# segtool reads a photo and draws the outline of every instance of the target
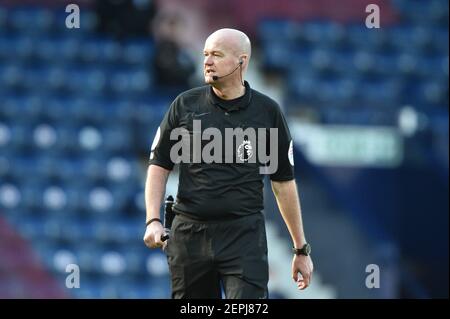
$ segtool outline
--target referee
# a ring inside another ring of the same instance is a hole
[[[233,29],[220,29],[207,38],[204,48],[204,77],[207,85],[189,90],[181,94],[174,100],[159,127],[152,145],[145,189],[147,224],[144,241],[149,248],[162,247],[166,252],[171,276],[172,298],[221,298],[221,287],[228,299],[244,298],[255,299],[268,298],[268,269],[267,244],[263,208],[263,177],[268,174],[281,213],[292,238],[292,277],[300,290],[308,287],[312,279],[313,265],[310,255],[310,245],[306,242],[302,224],[300,204],[295,181],[291,138],[287,124],[276,102],[265,95],[251,88],[248,82],[243,80],[251,55],[250,39],[243,33]],[[168,176],[176,163],[179,163],[179,188],[173,208],[176,215],[173,221],[170,236],[166,243],[161,241],[164,230],[159,216]],[[240,129],[257,134],[244,134],[243,139],[232,139],[232,147],[227,139],[230,129]],[[260,158],[270,152],[270,161],[263,162]],[[187,147],[178,152],[173,149],[181,144]],[[186,133],[174,138],[176,130],[180,130]],[[205,159],[205,154],[212,154],[213,160]],[[201,141],[194,140],[200,135]],[[266,172],[260,169],[265,166]]]

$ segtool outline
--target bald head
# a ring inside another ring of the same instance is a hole
[[[251,44],[248,36],[244,33],[238,30],[234,29],[224,28],[225,29],[220,29],[211,34],[207,39],[205,44],[211,42],[216,43],[220,43],[225,46],[236,54],[246,54],[249,58],[251,54]]]
[[[218,30],[210,35],[205,42],[204,51],[204,68],[205,82],[216,86],[225,85],[234,85],[239,86],[242,82],[243,77],[247,69],[251,54],[251,44],[247,35],[241,31],[226,28]]]

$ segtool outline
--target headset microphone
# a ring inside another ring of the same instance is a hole
[[[233,71],[225,75],[221,76],[215,76],[217,75],[212,76],[212,79],[215,81],[219,80],[218,79],[226,77],[234,73],[243,63],[242,59],[241,61],[240,59],[239,63]]]

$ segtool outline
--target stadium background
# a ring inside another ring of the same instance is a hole
[[[444,0],[373,0],[193,1],[79,1],[81,22],[79,30],[65,27],[67,1],[0,1],[0,298],[167,298],[171,295],[165,255],[160,251],[147,249],[143,243],[145,211],[143,189],[148,151],[160,120],[174,96],[187,87],[201,84],[202,47],[205,36],[220,27],[235,27],[249,34],[255,49],[248,78],[251,85],[278,100],[286,114],[295,143],[295,162],[307,238],[312,244],[316,272],[312,286],[299,293],[290,279],[290,240],[267,186],[266,209],[270,266],[270,294],[274,298],[448,298],[448,2]],[[370,29],[365,27],[366,7],[371,2],[380,6],[381,29]],[[80,266],[80,288],[67,289],[65,285],[68,263]],[[368,289],[365,284],[369,264],[380,266],[380,289]],[[168,194],[176,192],[176,174],[168,183]]]

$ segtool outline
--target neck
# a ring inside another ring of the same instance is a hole
[[[220,98],[224,100],[230,100],[238,98],[244,95],[245,93],[245,87],[240,83],[236,84],[231,84],[228,86],[224,85],[218,86],[213,85],[212,88],[215,94]]]

